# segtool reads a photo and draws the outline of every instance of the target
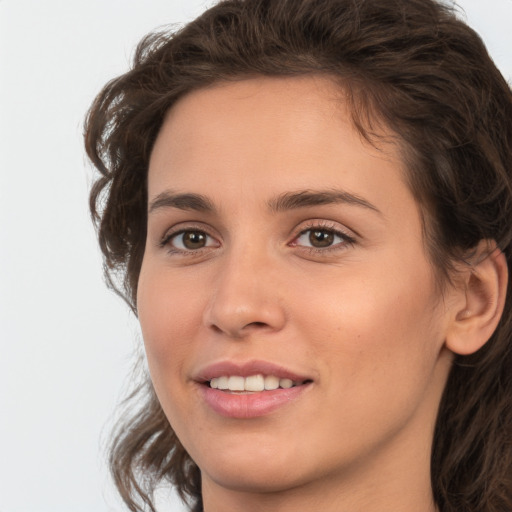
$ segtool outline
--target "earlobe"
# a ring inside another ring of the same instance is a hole
[[[505,255],[497,248],[495,243],[485,240],[480,242],[475,253],[472,258],[473,263],[467,266],[462,272],[462,277],[457,286],[459,293],[464,293],[464,299],[459,302],[448,330],[445,342],[447,348],[458,355],[468,355],[477,351],[489,340],[496,328],[501,317],[505,302],[508,278],[508,269]],[[462,302],[464,307],[459,307]]]

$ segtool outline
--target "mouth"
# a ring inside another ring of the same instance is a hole
[[[313,386],[314,380],[308,376],[301,375],[269,362],[254,361],[243,364],[225,361],[211,365],[199,372],[194,379],[199,386],[199,391],[203,401],[209,409],[218,415],[231,418],[248,419],[266,416],[283,407],[289,407],[301,400]]]
[[[211,388],[230,393],[246,394],[251,393],[260,393],[266,391],[271,391],[279,389],[287,389],[313,382],[309,379],[301,380],[293,380],[289,378],[284,378],[274,375],[255,374],[246,377],[238,375],[224,375],[215,377],[204,383]]]

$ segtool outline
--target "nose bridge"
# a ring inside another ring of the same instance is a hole
[[[256,330],[279,330],[284,326],[285,314],[275,282],[275,277],[277,273],[276,260],[263,244],[248,240],[234,244],[221,258],[214,280],[210,303],[205,311],[205,322],[208,327],[234,338],[240,338]]]

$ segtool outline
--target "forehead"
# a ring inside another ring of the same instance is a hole
[[[377,147],[366,142],[354,127],[343,89],[327,76],[304,76],[289,78],[275,78],[261,77],[219,84],[192,92],[183,98],[168,112],[152,152],[149,169],[149,189],[164,177],[179,181],[184,177],[191,184],[208,174],[210,178],[216,174],[233,180],[244,175],[252,178],[270,166],[273,171],[273,179],[286,176],[291,167],[298,186],[303,178],[309,178],[327,164],[332,167],[333,158],[340,158],[338,168],[341,173],[344,167],[362,167],[362,160],[393,161],[394,165],[401,168],[402,163],[397,146],[384,140],[386,133],[381,131]]]
[[[306,116],[310,120],[312,112],[316,112],[318,120],[324,119],[339,111],[344,113],[345,104],[343,100],[345,93],[330,77],[319,75],[306,75],[295,77],[259,77],[247,78],[228,82],[224,81],[193,91],[182,98],[170,109],[167,115],[167,122],[178,118],[183,121],[183,110],[192,122],[194,114],[216,113],[220,124],[223,117],[234,114],[241,115],[247,115],[247,122],[258,121],[265,118],[275,121],[282,119],[285,111],[288,116],[293,115],[297,121]],[[255,105],[259,107],[258,111],[253,110]],[[207,118],[206,120],[211,123],[213,119]]]

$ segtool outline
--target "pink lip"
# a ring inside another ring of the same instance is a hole
[[[199,385],[200,394],[205,403],[216,413],[225,417],[244,419],[256,418],[267,415],[295,401],[302,396],[304,392],[311,387],[311,379],[307,376],[298,374],[275,364],[263,361],[252,361],[244,363],[237,363],[229,361],[223,361],[209,366],[199,371],[194,379]],[[231,392],[210,388],[209,380],[213,378],[228,375],[236,375],[245,377],[258,374],[273,375],[282,378],[287,378],[302,383],[291,388],[249,393],[245,394]]]

